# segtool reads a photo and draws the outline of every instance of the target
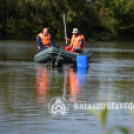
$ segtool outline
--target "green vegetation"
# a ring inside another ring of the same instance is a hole
[[[68,36],[71,37],[71,32],[73,27],[78,27],[82,33],[84,33],[87,39],[100,40],[103,36],[107,36],[107,39],[129,40],[133,40],[134,34],[134,0],[72,0],[16,0],[1,0],[0,3],[0,34],[3,38],[16,39],[34,39],[38,33],[42,31],[43,27],[48,27],[52,35],[57,39],[63,39],[64,35],[63,23],[62,16],[65,11],[66,16]]]
[[[99,119],[97,120],[101,120],[100,121],[102,132],[102,134],[113,134],[113,132],[118,131],[119,131],[123,134],[132,134],[130,133],[134,130],[130,130],[124,127],[120,126],[115,126],[111,128],[108,130],[107,129],[107,123],[109,111],[107,108],[108,107],[104,107],[106,108],[100,111],[98,111],[94,109],[89,109],[90,113],[91,113]],[[134,110],[132,110],[132,114],[134,111]],[[132,116],[134,116],[133,113]]]
[[[126,127],[118,125],[113,126],[109,128],[107,128],[109,116],[109,113],[112,111],[107,108],[109,107],[107,107],[110,102],[110,100],[112,100],[114,93],[110,93],[112,94],[109,96],[107,96],[105,103],[106,104],[104,108],[98,110],[91,108],[88,109],[90,113],[96,117],[100,122],[101,128],[101,133],[104,134],[112,134],[116,131],[118,131],[122,133],[123,134],[132,134],[134,131],[133,127],[132,129],[129,128],[128,130],[128,127]],[[131,109],[130,112],[133,120],[133,124],[131,125],[134,125],[134,109]],[[99,94],[98,99],[98,100],[102,100],[102,98],[101,94]],[[133,103],[134,105],[134,102]]]

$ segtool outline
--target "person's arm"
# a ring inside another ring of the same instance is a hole
[[[83,42],[83,40],[82,38],[79,42],[79,43],[78,47],[75,47],[74,50],[81,50]]]
[[[51,41],[50,45],[54,47],[55,44],[52,37],[51,36],[51,40],[49,41]]]
[[[65,40],[70,41],[70,40],[66,35]]]
[[[41,40],[42,39],[38,36],[37,40],[39,48],[40,47],[41,48],[43,46]]]

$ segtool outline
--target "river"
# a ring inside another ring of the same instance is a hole
[[[37,46],[36,42],[32,41],[10,41],[0,41],[0,134],[70,134],[90,134],[101,134],[101,124],[97,117],[92,114],[88,109],[77,109],[73,108],[74,103],[81,102],[93,104],[102,103],[112,102],[117,103],[129,103],[133,102],[134,94],[134,42],[87,42],[85,46],[89,48],[93,51],[93,56],[89,63],[89,68],[86,73],[86,71],[81,71],[69,68],[69,65],[65,65],[63,69],[50,69],[44,68],[42,64],[37,64],[33,62],[34,55],[37,53]],[[118,110],[110,109],[109,114],[107,122],[107,130],[117,125],[125,127],[130,130],[134,127],[132,118],[131,111],[122,109]],[[61,101],[61,96],[66,106],[68,105],[67,113],[63,116],[56,116],[48,107],[55,103],[57,98]],[[64,49],[64,42],[55,42],[58,44]],[[114,134],[120,134],[120,131],[115,131]]]

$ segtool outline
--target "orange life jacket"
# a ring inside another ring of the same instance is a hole
[[[38,35],[41,39],[43,45],[47,47],[51,47],[51,35],[49,33],[45,36],[41,33],[37,35],[38,38]]]
[[[80,52],[81,51],[84,49],[85,42],[85,38],[83,34],[79,34],[76,38],[74,35],[72,37],[70,46],[74,47],[72,48],[79,47],[79,41],[82,40],[83,40],[83,44],[82,44]]]

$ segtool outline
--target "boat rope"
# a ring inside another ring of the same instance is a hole
[[[43,56],[47,54],[58,54],[59,56],[59,53],[55,52],[46,52],[48,53],[43,53],[33,58],[35,59],[35,60],[41,57],[42,56]],[[67,56],[65,57],[72,58],[76,58],[73,56],[77,56],[79,54],[75,53],[73,55],[69,55],[61,53],[60,55]]]
[[[56,52],[51,52],[41,53],[33,58],[35,59],[33,60],[36,60],[43,56],[47,54],[56,54],[62,56],[60,55],[65,56],[69,58],[73,58],[75,61],[76,56],[80,55],[82,55],[78,53],[74,53],[70,55],[64,54],[61,52],[61,48],[60,50],[60,53]],[[88,53],[88,57],[89,57],[93,54],[92,53],[90,50]]]
[[[61,49],[60,47],[60,52],[58,56],[58,59],[60,57],[61,53]]]
[[[62,53],[61,54],[61,49],[60,47],[60,52],[57,57],[56,59],[59,60]]]

